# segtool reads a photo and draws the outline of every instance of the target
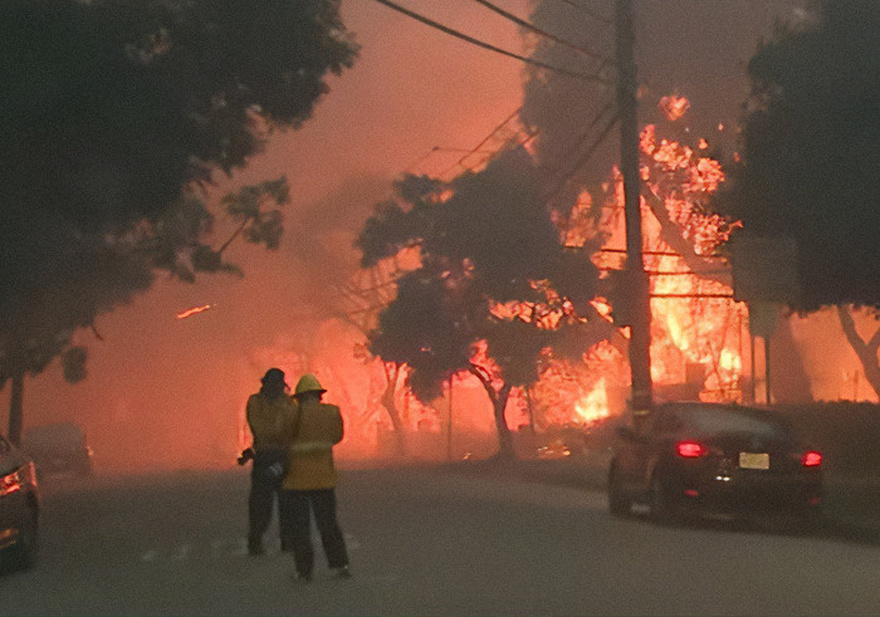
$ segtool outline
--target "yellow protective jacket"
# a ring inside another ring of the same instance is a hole
[[[253,446],[255,451],[267,449],[286,448],[291,440],[296,409],[296,404],[291,397],[284,395],[275,398],[271,398],[259,393],[250,396],[247,402],[246,413],[247,421],[253,437]]]
[[[314,400],[306,400],[299,405],[298,417],[295,421],[296,432],[290,447],[290,469],[283,482],[283,488],[290,490],[313,490],[334,488],[337,483],[337,474],[333,457],[333,446],[341,441],[344,435],[343,420],[338,406],[324,403]]]

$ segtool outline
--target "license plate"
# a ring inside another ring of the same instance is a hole
[[[757,453],[741,452],[739,455],[739,467],[745,469],[752,469],[767,470],[770,466],[769,453]]]

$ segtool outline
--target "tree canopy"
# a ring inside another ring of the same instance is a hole
[[[586,251],[567,251],[541,194],[539,173],[528,153],[519,147],[502,152],[482,171],[465,173],[448,183],[426,177],[408,176],[396,184],[396,198],[378,204],[358,240],[366,266],[407,246],[419,245],[422,256],[421,266],[398,280],[398,297],[379,315],[379,326],[370,336],[370,350],[387,361],[408,365],[408,383],[418,398],[426,402],[441,394],[443,382],[457,371],[471,371],[481,379],[495,407],[496,424],[505,450],[504,405],[511,387],[536,381],[543,358],[552,355],[554,341],[580,336],[576,331],[587,321],[578,312],[593,298],[598,272]],[[486,342],[490,367],[475,361],[481,342]],[[504,384],[499,392],[490,384],[499,378]],[[585,352],[586,343],[574,355]]]
[[[838,0],[823,3],[814,21],[779,26],[771,40],[761,46],[748,65],[753,88],[744,115],[740,163],[728,169],[729,179],[713,206],[728,216],[742,221],[743,233],[773,238],[790,237],[796,240],[798,250],[797,267],[802,296],[791,303],[795,311],[812,312],[826,305],[854,304],[880,308],[880,246],[875,235],[880,226],[880,209],[876,204],[880,190],[880,48],[880,4],[872,0]]]
[[[207,241],[213,217],[192,189],[210,182],[216,170],[228,173],[247,164],[274,128],[296,127],[309,118],[316,102],[328,91],[326,76],[351,66],[358,52],[339,16],[338,0],[201,1],[161,0],[11,0],[0,4],[0,163],[5,173],[0,188],[0,207],[4,222],[0,229],[0,385],[25,371],[38,372],[68,346],[73,329],[93,324],[95,318],[150,286],[156,268],[190,281],[196,271],[234,270]],[[279,211],[265,208],[267,198],[283,204],[288,193],[285,179],[257,185],[230,197],[223,205],[241,223],[245,239],[276,248],[282,224]]]

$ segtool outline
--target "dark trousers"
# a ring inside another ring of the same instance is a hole
[[[297,574],[310,578],[314,567],[314,552],[311,541],[311,513],[313,513],[329,568],[338,568],[348,565],[348,557],[343,534],[337,520],[335,489],[324,489],[322,490],[283,490],[281,496],[290,526],[289,533]]]
[[[291,543],[287,531],[290,527],[287,512],[281,496],[283,475],[276,476],[271,473],[270,467],[278,463],[280,459],[277,453],[257,453],[254,458],[251,474],[251,485],[248,504],[249,521],[248,546],[250,552],[262,552],[263,538],[272,520],[273,508],[277,499],[279,515],[279,526],[281,538],[281,550],[286,551],[291,550]]]

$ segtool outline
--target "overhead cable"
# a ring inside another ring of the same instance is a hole
[[[473,0],[522,27],[530,31],[576,51],[591,58],[599,60],[606,64],[615,64],[613,61],[597,53],[558,37],[506,11],[486,0]]]
[[[545,69],[562,75],[607,84],[614,82],[596,75],[572,71],[540,62],[528,57],[508,51],[466,35],[407,9],[389,0],[374,0],[377,2],[401,13],[424,24],[483,48]]]
[[[574,175],[592,156],[619,119],[619,114],[615,112],[589,147],[560,179],[550,191],[545,194],[544,199],[548,202],[552,201],[568,183]],[[588,127],[587,131],[598,123],[608,110],[614,108],[613,104],[609,103],[600,110]],[[588,131],[585,136],[589,134]]]
[[[470,156],[477,152],[493,137],[499,132],[512,120],[520,113],[522,107],[520,106],[515,110],[490,132],[487,136],[471,149],[454,164],[442,172],[440,177],[444,176],[457,166],[463,166],[463,162]]]

